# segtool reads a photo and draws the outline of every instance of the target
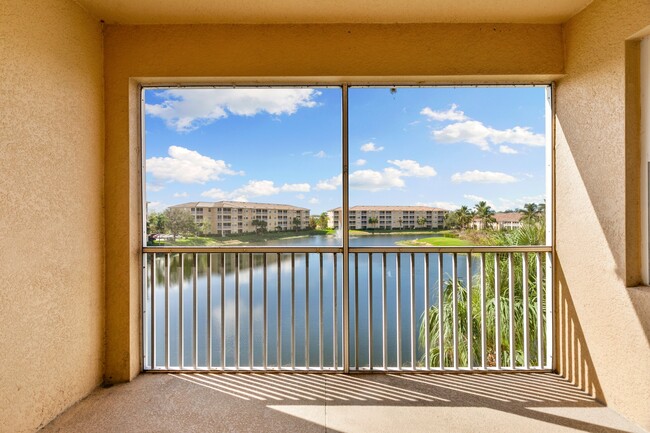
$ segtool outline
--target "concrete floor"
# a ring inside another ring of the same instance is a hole
[[[363,375],[263,374],[143,374],[130,383],[97,390],[43,428],[43,432],[350,432],[523,432],[561,432],[582,431],[615,433],[644,431],[610,409],[602,406],[561,378],[552,374],[521,374],[444,375],[415,375],[367,374]]]

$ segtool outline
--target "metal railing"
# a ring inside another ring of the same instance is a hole
[[[552,366],[552,292],[550,283],[552,247],[532,246],[524,247],[349,247],[348,282],[344,281],[344,249],[337,247],[218,247],[144,247],[144,369],[158,371],[302,371],[306,372],[551,370]]]

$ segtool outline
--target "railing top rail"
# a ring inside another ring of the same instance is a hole
[[[532,245],[534,246],[444,246],[440,247],[430,246],[397,246],[349,247],[350,253],[507,253],[511,252],[522,253],[552,252],[552,246]],[[236,246],[213,247],[192,246],[148,246],[143,248],[143,253],[343,253],[343,247],[331,246]]]

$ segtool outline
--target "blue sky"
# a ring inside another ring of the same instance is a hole
[[[486,200],[497,210],[520,207],[527,202],[543,202],[545,190],[545,154],[544,143],[545,111],[543,87],[459,87],[436,87],[432,88],[398,88],[392,93],[389,88],[349,88],[349,127],[350,205],[428,205],[452,209],[462,205],[472,206],[479,200]],[[341,205],[341,88],[188,89],[145,89],[146,116],[145,128],[147,199],[151,209],[162,210],[169,205],[190,201],[238,200],[289,204],[309,208],[315,214]]]

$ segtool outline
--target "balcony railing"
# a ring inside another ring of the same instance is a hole
[[[343,247],[250,247],[246,248],[148,247],[144,248],[144,366],[146,370],[182,371],[403,371],[550,370],[552,365],[552,291],[546,282],[550,281],[551,247],[349,247],[348,284],[343,284]]]

